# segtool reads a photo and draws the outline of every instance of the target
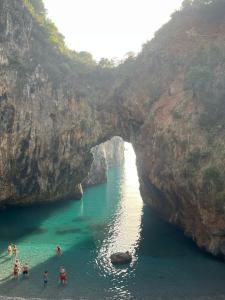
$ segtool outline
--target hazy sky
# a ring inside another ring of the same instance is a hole
[[[65,36],[66,44],[72,49],[79,51],[87,51],[92,53],[95,59],[99,59],[102,57],[106,57],[110,58],[114,57],[123,58],[126,53],[130,51],[139,52],[143,43],[152,38],[156,30],[169,20],[171,13],[180,8],[182,0],[56,0],[44,0],[49,16],[55,23],[61,33]]]

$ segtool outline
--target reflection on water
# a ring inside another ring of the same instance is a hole
[[[120,201],[118,205],[117,210],[111,221],[107,236],[105,238],[100,244],[95,262],[99,269],[100,274],[105,277],[110,277],[112,284],[109,290],[113,293],[116,289],[117,292],[115,297],[127,297],[131,295],[127,286],[127,280],[134,278],[135,264],[137,260],[136,252],[139,244],[141,227],[141,222],[143,203],[139,193],[139,187],[137,171],[135,167],[135,156],[131,144],[126,144],[126,153],[123,172],[121,174],[119,190],[120,196]],[[131,265],[120,267],[112,265],[109,259],[111,253],[129,251],[134,256]],[[112,192],[109,189],[108,194]]]
[[[217,300],[225,299],[225,269],[224,264],[201,252],[190,239],[185,238],[182,232],[160,220],[151,212],[150,208],[143,206],[138,187],[138,180],[135,167],[135,158],[128,144],[124,168],[115,168],[110,170],[108,184],[88,189],[81,201],[72,201],[50,205],[21,208],[14,208],[0,213],[0,294],[4,295],[30,298],[55,299],[72,299],[99,300],[106,299],[169,300],[173,299],[200,300]],[[14,258],[7,256],[6,249],[9,242],[16,243],[19,250],[19,257],[22,263],[28,261],[31,268],[29,280],[24,280],[21,276],[18,281],[12,279],[11,275]],[[111,265],[110,255],[116,251],[131,251],[133,258],[132,264],[120,267]],[[59,285],[57,280],[58,270],[63,264],[69,275],[69,281],[67,286],[63,287]],[[49,270],[49,282],[47,288],[43,289],[42,280],[42,274],[44,270]],[[58,244],[62,247],[63,254],[60,258],[55,255],[55,248]]]

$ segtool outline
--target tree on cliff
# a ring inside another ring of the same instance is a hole
[[[30,2],[34,9],[36,13],[44,15],[46,14],[46,10],[44,4],[42,0],[30,0]]]
[[[209,20],[214,20],[219,19],[223,17],[225,13],[225,0],[184,0],[182,4],[182,11],[187,11],[196,12],[202,15]]]
[[[207,92],[209,88],[210,90],[211,83],[213,79],[213,74],[211,70],[210,70],[208,66],[204,66],[198,65],[190,68],[188,72],[184,81],[184,90],[192,90],[193,94],[193,97],[200,96],[198,95]]]
[[[112,60],[105,58],[101,58],[99,62],[99,66],[102,68],[111,68],[115,67],[115,64],[113,60],[111,59]]]

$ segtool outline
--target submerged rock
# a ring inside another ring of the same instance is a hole
[[[118,252],[111,255],[110,257],[112,264],[127,264],[131,262],[132,260],[132,256],[128,251],[126,252]]]

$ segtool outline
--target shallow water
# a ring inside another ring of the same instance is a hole
[[[58,299],[85,299],[89,300],[112,299],[136,299],[140,300],[171,299],[210,299],[221,300],[225,298],[225,266],[223,262],[218,261],[198,250],[192,241],[183,236],[182,232],[158,219],[149,208],[143,205],[139,192],[134,157],[128,150],[124,168],[116,168],[109,170],[109,183],[88,189],[81,201],[71,201],[50,205],[21,208],[14,208],[7,211],[0,212],[0,295],[14,297]],[[12,279],[11,275],[14,258],[7,255],[6,249],[9,242],[16,243],[19,250],[19,259],[23,262],[29,261],[30,269],[30,279],[23,279],[22,275],[18,280]],[[115,267],[111,264],[109,257],[112,252],[128,250],[133,253],[133,261],[129,266]],[[58,270],[61,265],[65,266],[69,276],[67,286],[61,286],[57,281]],[[42,285],[42,274],[44,270],[49,270],[49,283],[45,289]],[[61,257],[55,256],[55,248],[58,243],[64,251]]]

